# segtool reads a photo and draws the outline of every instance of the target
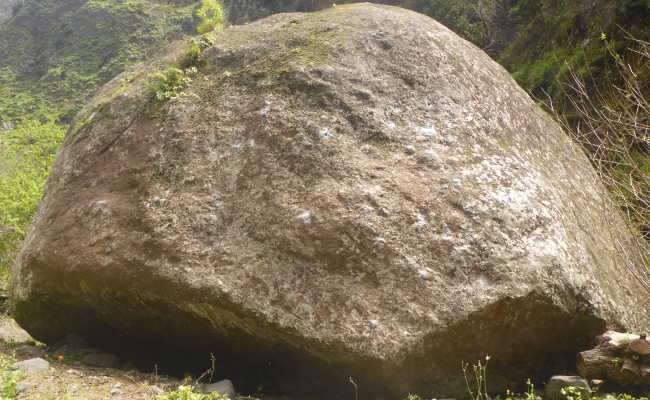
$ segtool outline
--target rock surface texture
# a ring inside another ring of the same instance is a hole
[[[507,72],[478,49],[428,17],[389,6],[360,4],[334,7],[314,14],[284,14],[225,30],[199,57],[199,72],[185,90],[164,104],[155,103],[146,75],[183,58],[186,44],[175,44],[163,58],[128,72],[111,81],[77,117],[49,180],[46,195],[15,268],[12,285],[14,318],[37,340],[55,343],[72,330],[105,347],[137,342],[199,353],[206,359],[211,351],[243,393],[259,380],[283,392],[354,395],[349,376],[359,385],[359,396],[384,395],[462,396],[466,389],[459,365],[491,354],[489,385],[497,391],[535,375],[546,376],[562,362],[571,368],[575,354],[608,326],[629,329],[648,326],[643,290],[626,268],[635,262],[632,242],[583,154],[513,81]]]
[[[24,0],[0,0],[0,26],[7,20],[12,17],[14,13],[16,8],[21,6]]]

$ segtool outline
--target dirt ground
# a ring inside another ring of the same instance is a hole
[[[6,381],[6,375],[14,362],[37,357],[47,360],[50,364],[49,370],[21,376],[16,382],[20,385],[28,387],[18,395],[17,399],[44,400],[154,400],[178,388],[182,381],[153,373],[144,373],[133,370],[129,371],[116,369],[91,367],[56,353],[42,344],[34,341],[7,316],[1,316],[0,321],[0,361],[2,365],[3,380],[0,386],[0,398]]]

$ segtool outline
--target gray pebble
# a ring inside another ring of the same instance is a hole
[[[34,358],[15,363],[15,367],[22,369],[25,373],[29,375],[44,371],[47,371],[50,367],[50,363],[42,358]]]
[[[226,395],[230,397],[234,397],[236,392],[233,383],[229,379],[225,379],[215,383],[202,385],[201,390],[204,394],[218,393],[222,395]]]
[[[557,375],[550,378],[545,389],[545,398],[549,400],[564,400],[567,398],[561,392],[562,389],[568,387],[576,387],[581,393],[583,399],[589,399],[591,396],[591,389],[587,380],[579,376],[571,376]]]

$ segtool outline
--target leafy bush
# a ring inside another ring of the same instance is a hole
[[[196,29],[199,34],[203,34],[214,30],[219,27],[224,27],[225,19],[223,8],[216,0],[201,0],[201,6],[196,13],[196,16],[201,19]]]
[[[19,393],[18,388],[18,384],[25,374],[14,366],[15,362],[14,358],[2,357],[0,360],[0,400],[11,400],[16,399]]]
[[[43,123],[35,121],[29,121],[12,130],[0,134],[0,278],[6,278],[18,247],[25,235],[30,221],[38,206],[43,194],[44,185],[57,151],[63,139],[64,131],[62,127],[51,122]]]
[[[154,73],[149,76],[149,87],[155,91],[155,99],[160,102],[168,100],[177,96],[191,81],[191,76],[195,74],[197,71],[196,67],[190,67],[185,69],[181,69],[173,67],[169,67],[163,72]]]

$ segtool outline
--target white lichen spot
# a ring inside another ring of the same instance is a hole
[[[479,276],[475,281],[476,286],[477,286],[482,289],[487,287],[489,284],[488,285],[488,280],[483,276]]]
[[[429,224],[428,223],[426,216],[422,214],[418,213],[414,216],[416,217],[416,221],[413,224],[413,226],[417,228],[421,228]]]
[[[260,115],[264,117],[268,116],[268,115],[270,111],[271,101],[267,99],[266,101],[265,99],[265,104],[263,108],[260,111]]]
[[[366,204],[359,204],[357,207],[362,214],[369,214],[374,212],[375,210],[374,208]]]
[[[452,242],[456,240],[456,238],[452,235],[448,233],[444,233],[446,234],[436,234],[432,235],[432,240],[439,241]]]
[[[419,130],[420,133],[424,136],[430,138],[435,137],[439,134],[438,133],[435,127],[421,127]]]
[[[419,157],[418,157],[420,161],[430,164],[438,164],[440,163],[440,159],[438,155],[435,151],[431,149],[427,149],[422,152]]]
[[[313,215],[311,211],[306,211],[302,213],[297,217],[305,224],[311,224],[313,219]]]
[[[328,128],[323,128],[318,131],[318,138],[322,141],[327,141],[331,140],[334,136]]]
[[[423,279],[426,280],[432,280],[434,277],[434,271],[429,268],[421,268],[417,270],[418,275]]]

